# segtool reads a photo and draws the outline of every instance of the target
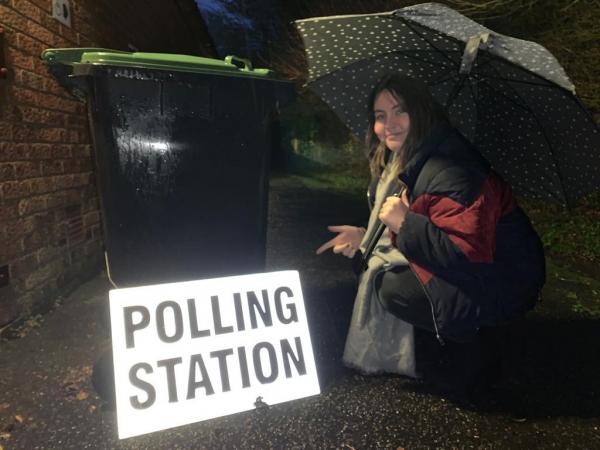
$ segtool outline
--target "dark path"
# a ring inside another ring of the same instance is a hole
[[[587,449],[600,448],[600,323],[560,309],[560,284],[550,283],[541,309],[516,327],[511,336],[518,351],[509,370],[510,382],[474,407],[463,406],[425,392],[421,384],[396,376],[363,377],[339,364],[354,293],[354,279],[347,259],[334,255],[315,256],[314,251],[329,235],[326,224],[358,223],[366,212],[360,199],[304,186],[296,178],[279,178],[272,180],[268,240],[268,270],[296,269],[300,271],[322,390],[322,395],[118,442],[114,411],[104,408],[90,385],[90,369],[100,350],[109,345],[106,321],[107,283],[102,275],[81,287],[45,318],[30,321],[22,331],[24,338],[0,341],[0,449],[200,449],[337,448],[356,449],[401,448],[576,448]]]

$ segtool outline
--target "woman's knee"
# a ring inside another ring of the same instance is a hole
[[[377,285],[378,298],[383,308],[397,315],[401,315],[401,310],[407,308],[409,305],[408,299],[404,298],[402,294],[401,286],[399,286],[397,273],[389,272],[384,272],[379,278]]]

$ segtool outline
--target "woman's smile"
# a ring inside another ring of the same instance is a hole
[[[380,141],[384,141],[387,147],[392,151],[397,152],[401,151],[407,138],[410,127],[410,117],[405,111],[403,103],[388,91],[384,90],[376,98],[374,104],[374,112],[375,116],[374,125],[374,131]]]

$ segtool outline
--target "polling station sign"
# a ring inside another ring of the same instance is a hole
[[[320,392],[298,271],[284,271],[112,290],[109,294],[114,362],[118,433],[121,439],[256,408],[257,403],[275,404],[313,395]]]

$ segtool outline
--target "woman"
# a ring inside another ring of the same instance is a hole
[[[434,333],[439,341],[473,342],[481,329],[495,326],[520,316],[533,307],[545,280],[545,269],[542,245],[525,214],[517,205],[510,188],[491,168],[489,164],[465,138],[449,124],[442,109],[433,99],[426,85],[414,79],[393,74],[385,77],[376,85],[369,100],[370,120],[367,140],[370,150],[370,166],[377,183],[378,196],[382,194],[382,183],[398,184],[387,189],[403,193],[399,196],[386,195],[386,199],[376,198],[368,229],[346,226],[329,227],[338,235],[316,250],[321,253],[329,248],[348,257],[353,257],[359,248],[364,250],[376,224],[375,216],[389,228],[389,246],[398,251],[409,264],[403,264],[399,258],[382,264],[371,264],[377,252],[370,259],[368,272],[376,265],[375,273],[361,276],[360,284],[372,284],[365,297],[356,296],[355,316],[360,303],[372,303],[368,297],[377,299],[384,309],[402,321]],[[384,242],[380,241],[375,248],[381,251]]]

